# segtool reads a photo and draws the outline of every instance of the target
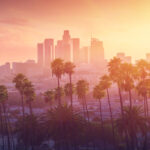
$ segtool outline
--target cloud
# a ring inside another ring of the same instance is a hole
[[[0,24],[5,24],[12,25],[23,26],[27,26],[29,24],[28,20],[19,18],[3,18],[5,19],[0,19]]]

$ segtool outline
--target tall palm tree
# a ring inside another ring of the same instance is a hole
[[[15,83],[15,86],[16,88],[19,92],[21,96],[21,101],[22,109],[23,119],[25,116],[24,103],[24,87],[25,89],[24,84],[27,78],[22,74],[20,73],[16,75],[13,80],[13,83]]]
[[[120,99],[121,113],[123,118],[123,112],[124,114],[123,109],[123,101],[121,92],[122,78],[121,62],[122,61],[118,58],[114,57],[113,60],[112,58],[108,64],[108,66],[109,76],[110,76],[112,81],[117,84],[118,88],[118,91]]]
[[[57,77],[58,85],[58,100],[60,106],[61,104],[61,98],[59,92],[60,94],[60,81],[61,77],[64,73],[64,63],[62,59],[58,58],[54,60],[51,64],[52,74],[53,74]]]
[[[89,89],[89,83],[85,80],[79,80],[76,85],[76,90],[79,101],[80,99],[83,107],[84,117],[86,117],[85,113],[85,109],[87,114],[88,120],[89,122],[89,115],[86,99],[86,95]]]
[[[75,65],[71,62],[66,62],[64,66],[64,72],[68,74],[69,75],[70,87],[70,98],[71,104],[71,108],[73,108],[73,105],[72,94],[73,96],[72,91],[72,75],[74,72]]]
[[[114,140],[115,143],[115,133],[114,122],[112,113],[112,109],[110,99],[109,89],[112,83],[111,84],[111,80],[109,76],[108,75],[104,75],[100,78],[100,82],[99,83],[103,90],[106,90],[108,103],[109,107],[110,117],[111,121],[112,129]]]
[[[149,65],[147,61],[142,59],[138,61],[137,61],[136,65],[138,73],[138,82],[137,87],[138,85],[137,89],[140,88],[141,85],[143,90],[144,89],[147,90],[146,83],[148,81],[146,81],[149,77],[148,70],[149,72]],[[145,94],[144,99],[144,108],[145,110],[143,111],[147,113],[147,116],[149,111],[148,108],[147,94]],[[139,92],[140,94],[140,91]]]
[[[44,99],[46,103],[50,103],[50,106],[52,106],[53,100],[54,102],[55,94],[53,90],[49,90],[45,92],[44,95]]]
[[[7,134],[7,142],[8,150],[11,150],[11,144],[10,135],[11,137],[10,133],[10,129],[8,124],[8,120],[7,116],[8,118],[6,110],[6,104],[5,106],[6,101],[8,98],[8,93],[7,89],[4,85],[0,85],[0,102],[1,108],[0,109],[2,109],[1,114],[3,111],[4,116],[3,118],[2,113],[0,116],[2,117],[1,120],[1,126],[3,130],[4,128],[5,131],[3,131],[2,130],[2,134],[6,131],[6,132]],[[4,141],[4,135],[2,135],[2,137]],[[4,144],[3,147],[4,149]]]
[[[138,77],[135,76],[137,75],[136,70],[136,69],[132,64],[124,63],[122,65],[121,63],[122,77],[123,75],[122,80],[122,87],[125,91],[129,93],[130,108],[132,108],[132,96],[131,91],[134,87],[134,79]]]

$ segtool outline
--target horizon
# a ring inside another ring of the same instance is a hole
[[[150,2],[146,0],[142,1],[123,1],[122,4],[119,0],[109,1],[103,1],[94,0],[96,1],[86,0],[74,0],[70,1],[66,0],[61,1],[48,1],[50,0],[42,1],[34,1],[36,0],[27,1],[23,0],[23,1],[14,0],[13,2],[9,0],[1,1],[0,2],[0,8],[2,13],[0,15],[0,47],[1,55],[0,60],[1,60],[0,64],[4,64],[5,62],[20,61],[24,61],[28,59],[36,59],[36,44],[39,42],[43,42],[45,38],[55,38],[55,44],[57,40],[61,39],[64,29],[70,30],[71,37],[79,37],[81,41],[81,46],[89,46],[91,35],[93,38],[97,38],[101,41],[103,41],[105,53],[105,58],[109,59],[116,55],[117,52],[124,52],[128,56],[132,56],[133,60],[145,58],[145,54],[150,51],[150,46],[149,42],[150,34],[149,35],[150,29],[149,30],[150,20],[150,13],[149,6]]]

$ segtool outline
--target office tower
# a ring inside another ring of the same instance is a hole
[[[44,61],[43,56],[43,44],[42,43],[38,43],[37,46],[37,62],[40,67],[44,66],[43,65],[43,59]]]
[[[54,58],[54,40],[52,39],[45,39],[44,43],[45,49],[45,67],[50,67],[50,65]]]
[[[119,58],[123,61],[125,57],[125,53],[117,53],[117,58]]]
[[[150,62],[150,53],[147,53],[146,56],[146,61]]]
[[[99,65],[99,64],[104,62],[104,53],[103,42],[98,40],[99,39],[92,38],[91,41],[90,56],[90,62],[93,64]]]
[[[80,51],[80,62],[83,63],[89,63],[89,47],[82,47]]]
[[[80,51],[80,39],[78,38],[73,38],[72,40],[72,44],[73,58],[73,62],[75,63],[79,63],[80,59],[79,55]]]
[[[65,30],[63,36],[62,35],[62,40],[58,40],[57,43],[57,45],[55,47],[55,58],[60,58],[64,60],[65,61],[71,61],[71,47],[72,47],[71,43],[72,45],[70,35],[68,30]]]

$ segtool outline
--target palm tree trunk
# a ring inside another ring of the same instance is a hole
[[[99,106],[100,118],[101,122],[102,132],[104,135],[104,127],[103,120],[102,111],[101,104],[101,100],[99,98]],[[106,149],[105,136],[104,139],[103,143],[104,141],[104,150]]]
[[[25,114],[24,105],[24,94],[21,94],[21,100],[22,110],[23,120],[25,118]]]
[[[129,90],[129,94],[130,106],[130,111],[132,108],[132,97],[131,90]]]
[[[61,106],[61,102],[60,89],[60,78],[58,76],[57,80],[58,78],[58,102],[59,106]]]
[[[149,115],[149,108],[148,104],[147,95],[145,97],[146,102],[147,114],[147,118]]]
[[[8,123],[6,117],[6,107],[4,102],[3,101],[2,106],[3,106],[4,118],[6,126],[7,138],[8,150],[11,150],[11,146],[10,135]]]
[[[70,73],[69,77],[70,83],[70,95],[71,107],[73,111],[73,106],[72,93],[72,77]]]
[[[122,97],[121,90],[118,84],[118,89],[120,100],[121,112],[122,118],[124,115],[123,106],[123,102]]]
[[[123,119],[124,121],[124,114],[123,105],[123,101],[121,91],[119,84],[118,85],[118,90],[120,99],[121,113]],[[127,149],[130,149],[129,145],[129,141],[127,131],[125,128],[125,138],[127,146]]]
[[[4,127],[3,122],[2,111],[2,107],[0,105],[0,118],[1,128],[2,140],[3,144],[2,147],[4,150],[5,146],[4,133]]]
[[[109,107],[110,115],[112,128],[113,138],[114,138],[113,141],[114,139],[114,143],[116,146],[115,134],[114,125],[113,118],[111,105],[110,100],[109,91],[110,90],[106,89],[107,90],[107,94]]]
[[[29,104],[30,115],[33,116],[33,114],[32,105],[30,101]]]
[[[89,118],[89,113],[86,100],[86,97],[84,98],[86,111],[87,112],[88,122],[90,121]]]

